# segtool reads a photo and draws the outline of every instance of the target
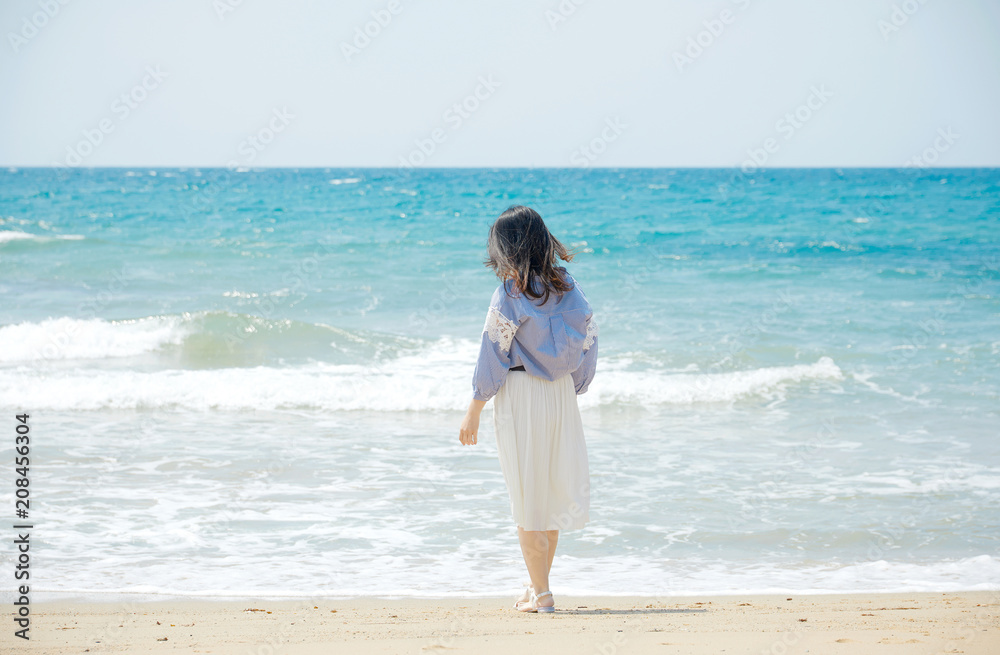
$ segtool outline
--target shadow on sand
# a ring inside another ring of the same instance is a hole
[[[681,614],[704,613],[708,611],[707,609],[697,608],[637,608],[633,609],[587,608],[583,609],[579,608],[567,609],[557,607],[554,613],[568,615],[632,615],[673,614]]]

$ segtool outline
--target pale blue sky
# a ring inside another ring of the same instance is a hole
[[[1000,159],[1000,4],[993,0],[844,0],[834,3],[797,0],[728,0],[716,2],[633,0],[579,0],[283,2],[256,0],[90,1],[6,0],[0,5],[0,166],[67,164],[102,166],[397,166],[404,160],[424,166],[740,166],[755,156],[766,166],[900,166],[914,157],[939,166],[998,166]],[[392,18],[366,46],[348,57],[343,48],[373,19],[372,11]],[[677,59],[699,37],[705,47],[687,62]],[[553,23],[560,6],[574,11]]]

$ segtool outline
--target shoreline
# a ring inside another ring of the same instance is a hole
[[[141,605],[156,603],[175,602],[211,603],[256,601],[286,603],[327,601],[332,602],[347,602],[371,600],[400,601],[487,601],[512,597],[517,593],[512,586],[508,593],[493,592],[441,594],[390,593],[313,595],[296,593],[273,595],[254,592],[212,593],[197,595],[180,592],[108,591],[71,591],[31,590],[31,604],[105,605],[116,603],[137,603]],[[565,592],[560,595],[567,598],[594,598],[646,600],[650,602],[669,602],[675,599],[683,600],[700,597],[725,599],[739,597],[846,597],[954,594],[990,594],[1000,602],[1000,583],[983,588],[945,588],[912,590],[902,589],[807,590],[799,589],[712,591],[683,590],[668,593],[618,592],[605,593]],[[16,594],[0,592],[0,607],[12,604]]]
[[[1000,592],[993,591],[903,593],[720,595],[653,597],[627,596],[557,596],[554,615],[519,613],[512,609],[514,598],[395,598],[379,597],[270,600],[249,597],[241,600],[177,599],[146,601],[81,602],[70,600],[31,601],[31,642],[14,643],[14,652],[51,653],[151,652],[239,654],[258,653],[310,655],[324,653],[429,653],[444,652],[507,653],[527,648],[566,653],[772,653],[809,652],[818,653],[1000,652]],[[12,617],[12,605],[6,604],[5,612]]]

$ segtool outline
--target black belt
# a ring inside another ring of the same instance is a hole
[[[509,371],[524,371],[525,367],[523,365],[520,365],[509,368]]]

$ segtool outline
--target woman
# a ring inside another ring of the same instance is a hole
[[[523,206],[511,206],[494,222],[489,231],[487,264],[502,281],[492,296],[483,330],[481,347],[473,378],[473,396],[460,429],[460,441],[464,446],[477,444],[480,414],[486,402],[495,397],[493,415],[499,458],[531,584],[514,606],[520,611],[554,612],[554,602],[548,579],[560,530],[582,529],[589,519],[589,472],[586,446],[576,396],[586,391],[595,373],[598,328],[586,297],[566,268],[556,265],[558,259],[571,262],[573,255],[550,233],[538,212]]]

